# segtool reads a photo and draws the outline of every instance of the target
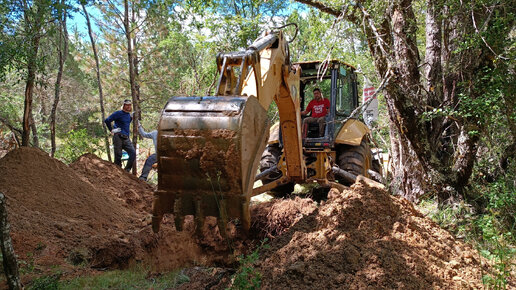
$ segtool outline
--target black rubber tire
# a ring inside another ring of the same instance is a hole
[[[282,151],[278,144],[271,144],[266,147],[260,161],[260,173],[278,164],[279,158],[281,157]],[[285,197],[293,192],[295,184],[293,183],[286,183],[288,184],[281,185],[271,190],[270,193],[275,197],[281,198]],[[279,179],[282,175],[281,171],[277,170],[277,172],[272,173],[266,178],[262,179],[263,184],[267,184],[275,180]]]
[[[349,172],[355,175],[362,175],[366,177],[369,177],[367,170],[372,168],[371,159],[372,161],[372,154],[369,146],[366,139],[364,138],[359,146],[344,145],[340,145],[337,149],[337,162],[340,168]],[[349,185],[349,182],[345,182],[344,180],[338,178],[339,182]]]

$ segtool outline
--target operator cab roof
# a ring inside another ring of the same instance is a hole
[[[318,60],[314,61],[309,61],[297,62],[293,64],[296,65],[300,65],[301,67],[301,80],[307,80],[314,79],[318,77],[319,68],[323,62],[322,60]],[[348,68],[352,71],[354,71],[357,69],[355,67],[351,65],[341,61],[334,59],[333,59],[328,62],[327,63],[332,66],[335,65],[340,65],[344,66]],[[331,76],[328,74],[329,70],[327,70],[326,75],[322,78],[328,78]]]

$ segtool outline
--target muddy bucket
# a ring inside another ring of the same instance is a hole
[[[268,136],[268,124],[266,112],[255,97],[236,96],[210,97],[171,97],[163,110],[159,124],[158,143],[158,188],[155,193],[153,205],[153,230],[157,232],[164,213],[173,213],[177,230],[182,230],[183,218],[187,215],[194,215],[198,232],[202,231],[204,216],[214,216],[218,218],[220,233],[225,236],[227,220],[239,218],[245,231],[250,225],[249,201],[260,156],[264,149]]]

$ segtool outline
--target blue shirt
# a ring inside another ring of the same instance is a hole
[[[110,132],[112,129],[111,123],[115,121],[114,128],[121,128],[121,132],[119,133],[129,136],[130,134],[130,124],[132,120],[131,114],[130,113],[120,110],[113,113],[107,118],[104,121]]]

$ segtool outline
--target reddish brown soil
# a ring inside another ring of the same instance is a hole
[[[220,175],[222,179],[228,182],[229,188],[224,189],[224,194],[240,194],[241,189],[239,176],[240,172],[240,164],[237,160],[241,154],[239,148],[234,144],[236,136],[235,131],[224,129],[213,130],[175,129],[174,134],[178,136],[186,136],[183,138],[178,138],[174,139],[174,145],[177,155],[187,160],[194,159],[198,159],[201,176],[210,176],[213,178]]]
[[[257,238],[273,238],[283,233],[305,216],[311,214],[317,207],[315,202],[311,199],[295,197],[295,199],[285,199],[275,200],[259,204],[251,208],[252,222],[252,227],[251,231],[259,237]]]
[[[264,288],[285,289],[310,289],[317,287],[322,289],[349,288],[354,289],[375,288],[445,289],[482,288],[481,276],[489,270],[482,263],[478,253],[468,246],[452,237],[449,233],[430,220],[424,217],[406,200],[388,195],[385,191],[369,187],[363,184],[356,184],[349,190],[339,194],[334,188],[329,195],[330,199],[313,212],[301,219],[284,234],[272,241],[270,249],[265,252],[257,268],[262,272]]]
[[[6,194],[14,248],[21,260],[34,265],[36,272],[41,273],[57,265],[71,276],[91,273],[92,269],[73,266],[82,262],[96,269],[123,267],[135,261],[140,261],[151,267],[152,271],[160,272],[197,265],[234,267],[235,256],[250,250],[266,236],[270,239],[270,249],[260,251],[260,260],[255,264],[256,270],[263,274],[262,285],[266,288],[282,289],[331,288],[482,288],[481,276],[489,271],[476,252],[415,210],[407,200],[391,196],[385,191],[358,184],[342,193],[332,189],[328,200],[319,206],[310,199],[276,200],[253,207],[251,235],[246,240],[233,224],[229,226],[230,240],[223,240],[218,233],[214,217],[206,220],[203,239],[195,239],[192,217],[186,219],[185,232],[176,232],[170,215],[165,218],[159,234],[153,234],[150,227],[150,211],[153,188],[115,166],[92,155],[85,155],[69,166],[49,157],[45,152],[31,148],[21,148],[10,152],[0,160],[0,191]],[[191,282],[183,285],[184,289],[201,288],[208,286],[220,289],[230,286],[233,269],[223,268],[192,268],[185,271]]]
[[[92,154],[85,154],[73,163],[69,165],[80,177],[85,182],[90,184],[97,189],[101,189],[105,193],[107,193],[123,203],[128,207],[132,209],[137,209],[147,213],[151,211],[152,200],[153,196],[153,187],[146,182],[142,182],[135,176],[127,173],[119,167]]]
[[[193,226],[188,226],[186,230],[182,232],[176,231],[171,223],[165,222],[161,229],[160,233],[156,235],[150,231],[150,215],[154,188],[147,183],[140,181],[136,176],[127,173],[119,167],[112,163],[101,159],[95,155],[91,154],[85,154],[69,166],[80,175],[82,180],[93,185],[96,189],[101,189],[103,194],[107,194],[113,197],[121,204],[132,211],[138,212],[142,217],[142,234],[139,236],[143,239],[150,239],[150,244],[144,244],[143,247],[147,248],[147,252],[142,255],[138,255],[134,257],[137,260],[143,259],[148,264],[156,271],[164,271],[178,268],[193,264],[203,264],[211,260],[205,257],[193,234]]]
[[[134,261],[144,261],[157,270],[168,270],[208,261],[193,236],[191,231],[177,232],[167,223],[159,234],[153,234],[150,227],[150,217],[148,212],[152,198],[152,188],[116,166],[91,155],[86,155],[70,166],[48,156],[45,152],[32,148],[21,148],[10,152],[0,160],[0,191],[6,194],[12,236],[15,250],[20,259],[41,268],[57,265],[68,269],[73,264],[86,263],[94,268],[114,268],[123,267]]]

